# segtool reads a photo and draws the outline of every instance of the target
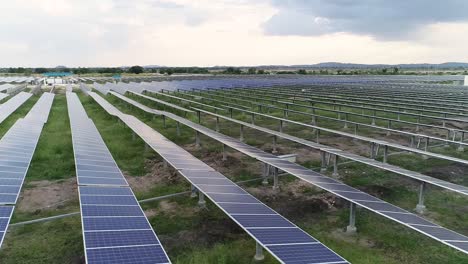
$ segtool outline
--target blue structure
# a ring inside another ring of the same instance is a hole
[[[42,74],[44,75],[42,76],[50,78],[51,77],[65,77],[73,75],[73,73],[71,72],[47,72]]]

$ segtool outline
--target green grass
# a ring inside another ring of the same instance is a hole
[[[75,171],[74,160],[71,136],[66,99],[64,95],[56,95],[50,112],[48,121],[45,125],[42,132],[27,175],[26,178],[27,181],[43,180],[57,180],[70,178],[75,176]]]

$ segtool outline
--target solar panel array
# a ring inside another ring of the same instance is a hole
[[[18,120],[7,132],[0,141],[0,235],[0,247],[8,226],[14,207],[8,205],[15,205],[17,200],[31,161],[44,124],[47,120],[53,100],[54,94],[44,93],[38,101],[24,118]]]
[[[0,77],[0,83],[17,83],[30,82],[35,80],[35,78],[33,77],[28,77],[14,76],[12,77]]]
[[[32,96],[32,94],[23,92],[21,92],[14,96],[4,103],[0,105],[0,123],[1,123],[7,118],[15,111],[25,102]]]
[[[457,233],[426,220],[423,218],[391,204],[343,183],[339,181],[328,177],[292,162],[284,160],[276,156],[246,144],[238,140],[214,131],[201,125],[196,124],[186,119],[167,112],[162,114],[230,147],[258,160],[277,168],[323,189],[360,206],[368,209],[417,231],[465,253],[468,253],[468,237]],[[127,99],[127,102],[131,103],[132,99]],[[177,168],[177,164],[172,164],[173,167]],[[466,191],[465,187],[461,192]]]
[[[68,91],[66,95],[68,105],[77,176],[78,177],[80,204],[82,220],[85,254],[87,263],[171,263],[160,242],[147,219],[135,196],[106,146],[93,122],[88,117],[76,94]]]
[[[90,92],[90,96],[104,108],[109,113],[118,117],[183,176],[189,181],[201,192],[209,198],[234,221],[239,225],[260,244],[278,259],[282,263],[292,263],[296,264],[305,263],[349,263],[302,230],[248,193],[223,175],[196,158],[133,116],[124,114],[110,104],[96,93]]]

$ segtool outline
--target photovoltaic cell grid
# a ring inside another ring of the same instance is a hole
[[[197,111],[225,119],[226,120],[260,131],[302,144],[319,150],[351,160],[357,161],[371,166],[389,171],[421,181],[441,187],[461,194],[468,195],[468,187],[463,186],[445,181],[416,172],[412,171],[393,165],[358,155],[314,142],[293,136],[280,132],[235,119],[197,108],[192,108]]]
[[[292,263],[296,264],[309,263],[349,263],[305,232],[245,191],[227,178],[164,137],[136,118],[122,113],[97,94],[90,92],[89,94],[108,112],[117,116],[181,174],[210,199],[233,220],[248,232],[256,241],[262,245],[282,263]]]
[[[14,96],[4,103],[0,105],[0,123],[1,123],[7,118],[20,106],[29,99],[32,95],[31,93],[30,93],[21,92]]]
[[[17,201],[23,182],[31,161],[44,124],[47,120],[48,115],[53,101],[54,95],[45,92],[25,117],[17,121],[7,132],[0,141],[0,248],[15,206],[8,206],[8,204],[14,205]],[[22,102],[23,98],[13,105],[16,106],[18,102]]]
[[[77,174],[79,183],[79,192],[85,250],[87,263],[93,264],[100,263],[171,263],[134,195],[107,148],[93,122],[88,117],[76,94],[67,91],[67,98]]]
[[[240,141],[214,131],[173,114],[165,112],[164,115],[212,138],[219,141],[228,146],[265,163],[289,173],[319,187],[345,199],[368,209],[413,229],[465,253],[467,253],[468,237],[437,225],[428,221],[423,218],[377,198],[352,187],[308,169],[290,161],[283,160],[273,155],[246,144]],[[209,190],[216,193],[217,191],[229,193],[231,191],[235,191],[235,188],[225,186],[221,184],[214,186],[208,186]],[[132,100],[127,98],[130,104]]]

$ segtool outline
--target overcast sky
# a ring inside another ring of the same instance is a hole
[[[21,66],[29,67],[66,65],[71,66],[111,66],[134,65],[201,66],[228,65],[305,64],[334,61],[360,63],[436,63],[452,61],[468,62],[468,0],[241,0],[15,0],[1,2],[0,35],[0,67]]]

